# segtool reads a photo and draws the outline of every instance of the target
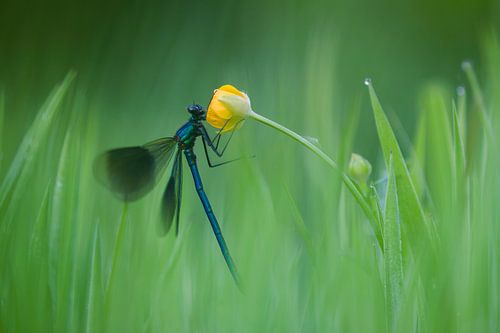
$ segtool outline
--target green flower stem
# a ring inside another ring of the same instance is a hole
[[[333,160],[320,149],[298,134],[287,128],[263,116],[252,111],[250,114],[251,118],[257,121],[281,132],[296,141],[303,145],[317,155],[333,169],[340,174],[345,185],[354,197],[367,217],[372,220],[374,220],[373,214],[363,195],[350,177],[340,170],[336,162]]]

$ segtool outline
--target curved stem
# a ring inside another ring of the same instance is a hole
[[[340,170],[336,162],[333,160],[320,149],[303,137],[289,129],[263,116],[252,111],[250,117],[257,121],[281,132],[304,146],[313,152],[325,162],[333,169],[341,175],[344,184],[354,197],[367,217],[372,220],[375,218],[370,208],[363,195],[350,177]]]

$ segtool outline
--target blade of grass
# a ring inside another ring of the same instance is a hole
[[[385,294],[386,302],[387,326],[390,332],[397,332],[398,317],[401,304],[403,278],[402,255],[402,243],[401,239],[397,185],[392,155],[390,153],[389,160],[388,179],[385,208],[385,215],[383,220],[384,234],[384,256],[385,278]]]
[[[71,287],[72,279],[76,274],[72,267],[77,244],[76,223],[67,223],[76,220],[79,202],[77,189],[79,184],[78,171],[81,153],[80,148],[80,142],[75,125],[75,118],[73,113],[72,121],[67,129],[59,159],[52,199],[49,233],[49,246],[48,257],[50,272],[49,286],[53,297],[55,314],[54,322],[57,330],[72,331],[71,327],[74,323],[75,310],[74,306],[75,290]]]
[[[177,266],[181,256],[180,254],[182,251],[182,246],[186,246],[186,242],[185,238],[189,233],[192,224],[190,223],[185,226],[176,238],[174,246],[172,251],[169,257],[167,262],[163,265],[160,273],[158,277],[157,284],[155,290],[160,291],[167,284],[166,282],[171,278],[173,270]],[[157,292],[153,298],[152,303],[155,306],[159,308],[161,307],[161,292]]]
[[[122,212],[114,244],[112,256],[111,261],[111,265],[108,277],[105,283],[104,294],[104,321],[108,320],[110,315],[112,303],[113,293],[113,287],[116,281],[117,271],[121,252],[123,248],[123,240],[125,236],[126,227],[126,223],[128,215],[128,203],[124,202]]]
[[[85,309],[85,316],[83,326],[85,327],[84,331],[88,333],[98,331],[98,324],[100,321],[100,307],[103,294],[102,278],[103,276],[101,266],[100,238],[99,225],[97,224],[94,230],[94,234],[92,238],[89,277],[87,287],[87,297]]]
[[[477,106],[482,124],[485,130],[488,140],[493,140],[494,134],[489,116],[487,110],[483,95],[475,72],[472,65],[470,61],[464,61],[462,64],[462,68],[466,75],[470,85],[474,102]]]
[[[456,90],[456,109],[458,117],[458,120],[457,120],[461,130],[460,135],[465,139],[465,132],[466,127],[465,125],[466,115],[467,95],[466,90],[463,86],[459,86]],[[464,148],[465,150],[465,140],[464,140],[463,139]]]
[[[29,254],[28,258],[29,266],[29,272],[30,276],[38,276],[37,280],[26,286],[33,298],[30,303],[34,305],[30,312],[34,314],[31,318],[31,328],[36,329],[53,330],[52,322],[46,319],[52,316],[52,311],[50,295],[46,287],[48,282],[48,265],[45,259],[48,251],[47,247],[49,216],[50,187],[47,186],[34,224],[29,243]]]
[[[106,293],[109,293],[112,285],[114,281],[114,277],[117,269],[117,265],[121,248],[122,250],[122,245],[126,227],[126,222],[128,214],[128,203],[125,202],[123,208],[117,233],[112,257],[111,267],[108,280],[106,284]]]
[[[465,165],[465,159],[464,142],[462,138],[461,129],[459,123],[459,116],[457,112],[456,104],[454,102],[452,108],[453,120],[453,127],[454,149],[454,153],[455,175],[455,185],[461,183],[461,180],[464,175],[466,163]],[[458,187],[456,185],[457,189],[458,191]]]
[[[395,175],[398,180],[397,187],[399,210],[402,223],[409,229],[407,233],[412,240],[412,243],[418,243],[423,235],[430,241],[436,238],[435,230],[431,224],[425,217],[422,206],[412,181],[406,164],[396,138],[375,92],[370,80],[364,82],[367,84],[378,134],[386,165],[388,167],[391,154],[393,156],[394,170]]]
[[[2,90],[2,92],[0,92],[0,174],[1,176],[2,165],[4,154],[3,139],[1,133],[3,133],[4,118],[5,108],[5,94]]]
[[[41,249],[44,245],[44,235],[45,237],[47,232],[46,230],[47,226],[48,214],[49,192],[49,188],[48,186],[44,193],[44,194],[33,228],[30,240],[29,247],[29,261],[38,261],[41,256],[40,252],[42,251]]]
[[[15,187],[22,188],[27,181],[28,176],[33,167],[33,160],[41,144],[49,133],[49,130],[64,98],[76,74],[71,71],[66,77],[63,82],[56,87],[38,113],[30,128],[25,135],[0,188],[0,215],[3,215],[10,203],[10,198]],[[1,219],[1,225],[2,229],[7,230],[10,222],[8,219]]]
[[[339,163],[344,166],[349,160],[352,152],[352,148],[355,141],[355,136],[358,129],[361,111],[361,103],[362,101],[361,96],[357,96],[354,100],[348,110],[348,114],[345,120],[345,124],[341,133],[342,143],[339,148]]]
[[[13,217],[16,211],[19,207],[19,202],[29,183],[34,170],[36,157],[40,149],[49,136],[54,125],[54,121],[62,103],[75,76],[74,72],[70,72],[66,77],[62,83],[55,87],[38,113],[33,123],[23,138],[23,139],[0,187],[0,262],[5,263],[6,256],[8,256],[8,250],[9,242],[15,233],[11,228]],[[0,265],[0,271],[6,270],[6,265]]]
[[[371,185],[369,191],[369,195],[368,197],[370,201],[373,212],[373,214],[376,218],[376,224],[372,225],[374,232],[376,238],[379,246],[382,251],[384,250],[384,246],[383,223],[383,216],[381,207],[380,202],[380,198],[374,185]]]
[[[467,61],[462,63],[462,68],[466,75],[472,91],[472,96],[475,106],[478,111],[481,124],[484,129],[484,134],[479,130],[477,134],[478,136],[477,141],[484,137],[486,141],[478,147],[478,159],[481,170],[481,180],[483,183],[487,181],[486,176],[486,170],[489,158],[489,154],[488,143],[496,144],[495,134],[492,128],[492,123],[487,110],[482,91],[480,87],[479,82],[471,62]],[[473,160],[470,156],[468,161],[472,162]]]
[[[451,212],[451,201],[448,197],[452,196],[453,172],[453,147],[452,128],[450,116],[450,104],[447,103],[451,100],[448,90],[443,85],[436,83],[429,83],[422,91],[419,103],[425,114],[426,124],[426,155],[428,159],[433,164],[428,164],[425,174],[429,191],[432,198],[432,203],[436,206],[433,210],[434,215],[441,219],[448,216]],[[441,222],[440,228],[444,226]]]
[[[428,189],[425,180],[424,166],[425,166],[427,161],[426,156],[427,130],[427,117],[425,112],[420,112],[413,146],[414,148],[412,152],[409,165],[409,169],[412,181],[415,187],[418,197],[422,198]]]
[[[463,100],[459,94],[458,104],[460,108],[458,111],[455,103],[453,103],[452,113],[453,119],[454,173],[454,191],[453,196],[455,221],[457,222],[454,227],[459,230],[458,234],[460,245],[457,254],[462,258],[457,264],[462,266],[462,273],[460,277],[456,282],[456,290],[463,290],[465,291],[457,294],[457,311],[463,313],[467,313],[467,300],[468,294],[466,291],[470,290],[471,274],[472,235],[470,215],[470,199],[468,194],[470,186],[469,187],[470,178],[466,171],[466,165],[462,126],[464,125],[463,120],[463,112],[465,112]]]
[[[314,252],[314,243],[312,239],[311,235],[305,224],[298,206],[292,195],[289,188],[285,184],[285,190],[287,194],[287,197],[291,205],[292,209],[292,213],[294,217],[295,226],[305,245],[306,250],[308,255],[311,260],[315,257],[313,256]]]

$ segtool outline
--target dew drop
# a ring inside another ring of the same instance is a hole
[[[472,67],[472,65],[470,61],[468,60],[466,60],[462,62],[461,66],[462,70],[466,70]]]
[[[364,84],[368,86],[370,86],[372,84],[372,80],[371,78],[367,78],[364,80]]]
[[[315,137],[309,136],[303,136],[305,139],[314,145],[318,147],[320,147],[319,139]]]
[[[465,87],[461,86],[458,86],[456,90],[458,96],[464,96],[466,91],[465,92]]]

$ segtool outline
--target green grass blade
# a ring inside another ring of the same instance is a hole
[[[48,135],[50,128],[64,98],[75,76],[74,72],[70,72],[66,77],[62,83],[55,88],[37,115],[30,128],[26,133],[0,188],[0,213],[2,215],[9,203],[9,199],[14,189],[14,187],[24,185],[27,180],[27,177],[33,167],[33,159],[39,149],[41,144]],[[2,219],[2,223],[8,224],[8,221]],[[5,228],[8,226],[1,226]]]
[[[487,139],[492,140],[494,136],[493,130],[491,124],[491,122],[484,99],[483,94],[480,87],[478,79],[472,65],[469,61],[462,62],[462,68],[466,75],[469,82],[470,88],[471,86],[473,100],[477,107],[481,121],[486,133]]]
[[[298,206],[292,194],[287,186],[285,186],[285,190],[287,194],[287,197],[290,202],[292,213],[294,220],[296,228],[304,243],[308,255],[312,260],[314,251],[314,243],[310,233],[305,224],[302,215]]]
[[[448,199],[452,195],[453,173],[453,149],[452,128],[450,116],[450,103],[451,97],[448,90],[439,84],[433,83],[426,86],[423,90],[420,100],[420,104],[424,111],[426,122],[426,158],[433,163],[425,167],[425,177],[432,200],[435,207],[434,213],[439,219],[449,215],[451,211],[451,200]]]
[[[110,315],[112,310],[114,291],[114,287],[118,279],[117,277],[117,273],[119,266],[119,262],[123,262],[121,255],[123,251],[124,246],[123,241],[124,240],[127,227],[128,208],[128,204],[126,201],[123,205],[122,213],[120,219],[120,221],[116,235],[114,243],[110,267],[109,272],[107,279],[105,283],[104,292],[104,319],[108,324]]]
[[[385,289],[387,324],[390,332],[396,331],[398,316],[401,304],[403,278],[402,255],[402,244],[400,226],[397,184],[393,162],[391,154],[389,158],[388,179],[385,208],[385,215],[383,220],[384,236],[384,256],[385,278]]]
[[[71,286],[72,277],[76,274],[72,268],[72,259],[76,250],[77,242],[77,236],[75,232],[76,224],[70,222],[75,220],[76,213],[78,209],[78,193],[73,190],[78,188],[78,172],[79,158],[81,154],[77,133],[73,120],[66,133],[59,161],[53,192],[50,218],[48,259],[50,270],[49,286],[53,297],[56,314],[56,330],[71,330],[71,325],[74,325],[74,290]]]
[[[29,185],[35,184],[38,179],[32,176],[37,166],[35,162],[41,160],[37,158],[41,149],[53,133],[54,123],[62,102],[67,92],[74,77],[74,73],[70,73],[66,77],[64,81],[54,89],[38,113],[33,123],[26,133],[8,170],[0,187],[0,262],[5,263],[14,250],[16,254],[20,252],[15,250],[14,241],[18,232],[28,229],[29,220],[17,221],[22,223],[12,223],[16,214],[23,212],[23,208],[26,203],[21,200],[25,195],[31,193],[32,188],[28,188]],[[0,265],[0,273],[8,268],[6,264]],[[23,247],[23,252],[27,249]]]
[[[3,145],[2,135],[3,131],[4,124],[5,104],[5,94],[2,90],[2,92],[0,92],[0,174],[1,176],[2,164],[4,156],[4,151],[5,147]]]
[[[40,252],[42,251],[41,248],[46,245],[44,237],[48,236],[47,235],[48,212],[49,198],[49,188],[48,186],[44,193],[43,199],[36,218],[33,229],[30,239],[29,248],[29,260],[34,261],[39,260],[41,256]]]
[[[114,246],[113,248],[113,252],[111,266],[108,280],[105,287],[106,293],[109,293],[112,286],[114,282],[114,278],[117,270],[118,261],[120,260],[120,256],[123,245],[123,241],[126,228],[126,224],[128,213],[128,203],[125,202],[123,206],[122,212]]]
[[[368,197],[370,201],[373,212],[373,214],[375,217],[376,224],[371,225],[374,229],[374,233],[379,246],[382,251],[384,248],[383,220],[383,215],[380,202],[380,198],[377,191],[375,186],[371,185],[369,189]]]
[[[47,247],[49,216],[50,195],[49,186],[47,186],[34,224],[29,243],[28,258],[30,276],[38,276],[38,278],[26,286],[29,293],[33,298],[30,303],[33,306],[29,309],[25,309],[25,313],[30,313],[32,316],[29,322],[32,329],[39,329],[49,331],[53,329],[52,322],[46,319],[52,317],[51,299],[46,287],[48,282],[48,265],[45,259],[47,254]]]
[[[413,242],[418,242],[421,236],[425,236],[429,240],[435,238],[434,228],[430,224],[431,222],[426,220],[422,206],[412,181],[406,164],[396,138],[393,132],[390,124],[382,108],[371,82],[367,81],[369,93],[378,134],[386,165],[388,168],[391,152],[393,157],[394,173],[397,179],[397,187],[399,210],[402,222]]]
[[[100,245],[101,238],[99,230],[99,226],[98,223],[95,227],[91,245],[90,268],[86,293],[85,310],[85,316],[83,324],[85,328],[84,331],[88,333],[98,331],[98,323],[101,322],[100,312],[102,307],[101,301],[103,296],[102,276],[103,278]]]
[[[462,137],[462,133],[459,122],[459,117],[455,103],[453,105],[453,127],[454,149],[455,176],[456,177],[455,181],[458,182],[459,180],[464,174],[466,164],[465,159],[464,142]]]
[[[410,167],[409,167],[411,178],[416,190],[418,197],[422,198],[427,191],[427,187],[424,174],[424,167],[426,164],[427,158],[426,160],[427,128],[427,118],[425,112],[421,112],[419,115],[419,119],[417,125],[413,148],[412,153],[410,160]]]

